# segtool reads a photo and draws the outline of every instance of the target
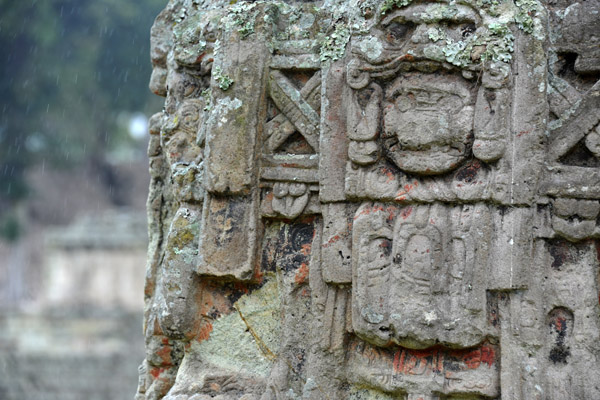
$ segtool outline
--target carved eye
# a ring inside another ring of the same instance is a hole
[[[184,82],[183,95],[185,98],[189,97],[195,92],[196,88],[196,87],[193,83],[187,82],[185,84]]]
[[[394,100],[397,110],[401,112],[406,112],[414,107],[414,103],[415,97],[412,93],[407,93],[405,94],[396,96]]]
[[[186,128],[195,128],[197,124],[197,122],[199,118],[199,114],[197,111],[193,110],[186,110],[186,111],[182,113],[182,118],[181,125]]]
[[[216,34],[213,32],[215,31],[207,31],[204,35],[204,39],[208,42],[215,42],[216,40]]]
[[[405,23],[393,22],[387,27],[386,36],[386,40],[390,43],[396,44],[404,39],[414,26],[414,24],[407,22]]]
[[[476,28],[475,24],[466,24],[461,26],[461,34],[463,38],[466,38],[470,36],[475,32]]]

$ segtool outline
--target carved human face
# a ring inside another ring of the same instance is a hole
[[[186,99],[181,105],[174,116],[168,119],[162,130],[163,134],[163,146],[166,151],[167,158],[171,164],[176,163],[183,163],[188,164],[197,159],[201,154],[201,150],[196,144],[196,137],[198,128],[201,121],[202,108],[205,103],[199,99]]]
[[[454,169],[468,156],[472,138],[472,127],[474,111],[472,97],[469,88],[470,84],[460,77],[447,74],[425,75],[418,73],[407,73],[396,78],[386,91],[383,108],[383,143],[388,158],[404,171],[421,174],[440,174]]]
[[[359,57],[349,64],[347,81],[353,89],[360,90],[373,80],[384,88],[381,136],[385,155],[403,171],[423,175],[443,174],[456,168],[471,154],[476,95],[475,71],[478,66],[473,61],[476,54],[463,54],[459,60],[449,58],[450,47],[444,48],[445,44],[462,43],[472,35],[479,33],[481,18],[472,8],[462,5],[439,3],[421,3],[390,11],[382,18],[375,31],[375,35],[353,41],[353,53]]]

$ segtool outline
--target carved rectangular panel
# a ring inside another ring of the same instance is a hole
[[[324,227],[323,228],[323,242],[321,251],[323,280],[328,283],[347,284],[352,282],[352,267],[351,263],[352,247],[352,220],[356,206],[350,204],[340,203],[330,203],[322,207]]]
[[[487,285],[489,289],[513,289],[527,287],[534,267],[531,261],[533,252],[533,210],[529,208],[511,208],[501,209],[495,208],[493,212],[494,239],[490,242],[491,252],[488,277],[489,281]]]
[[[205,183],[207,190],[214,193],[233,194],[248,194],[256,180],[257,164],[255,154],[258,148],[258,140],[262,128],[265,80],[263,75],[269,52],[263,42],[249,39],[241,40],[232,34],[224,40],[222,51],[228,54],[228,58],[212,68],[218,69],[218,74],[213,73],[213,80],[211,84],[213,99],[211,114],[202,129],[206,132]],[[223,80],[233,81],[225,86]]]
[[[390,392],[399,391],[417,394],[434,392],[448,394],[468,394],[494,397],[499,395],[500,376],[499,347],[487,343],[469,349],[453,350],[441,346],[420,350],[399,347],[379,348],[359,340],[353,340],[349,346],[348,368],[350,381],[362,384],[366,383]],[[425,398],[419,396],[413,398]]]
[[[400,207],[378,203],[364,203],[355,214],[352,236],[353,329],[360,337],[373,343],[384,345],[393,342],[403,345],[426,347],[442,342],[467,347],[475,345],[484,339],[486,326],[485,309],[486,267],[489,251],[487,243],[492,239],[490,211],[486,205],[445,206],[440,204]]]
[[[204,203],[198,259],[197,274],[241,280],[249,280],[253,278],[256,264],[259,222],[258,215],[258,202],[257,195],[229,197],[212,195],[207,195]]]
[[[346,199],[344,191],[344,177],[349,141],[346,135],[344,109],[342,100],[345,92],[345,65],[341,62],[335,62],[328,69],[323,71],[324,78],[325,94],[328,100],[323,106],[323,115],[320,139],[322,152],[319,165],[320,181],[320,198],[322,202],[342,201]]]

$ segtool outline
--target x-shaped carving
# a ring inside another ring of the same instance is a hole
[[[267,135],[266,146],[268,151],[273,152],[291,135],[297,130],[317,153],[319,149],[319,114],[314,110],[320,108],[321,73],[317,72],[312,76],[301,90],[297,90],[295,86],[279,71],[275,70],[270,73],[269,95],[281,113],[266,124],[266,131]]]
[[[596,135],[593,130],[596,125],[600,122],[600,79],[579,102],[573,113],[553,135],[553,139],[550,142],[548,152],[553,161],[557,161],[561,157],[568,153],[581,139],[587,137],[592,131],[592,136]],[[593,144],[590,149],[597,157],[598,150],[597,139],[594,139]],[[589,142],[590,141],[586,141],[586,146]]]

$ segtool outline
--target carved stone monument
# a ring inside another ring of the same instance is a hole
[[[151,118],[149,221],[150,236],[145,297],[146,359],[141,366],[137,400],[422,399],[600,399],[600,0],[479,0],[445,1],[393,0],[255,1],[171,0],[152,26],[152,91],[166,98],[164,110]]]

